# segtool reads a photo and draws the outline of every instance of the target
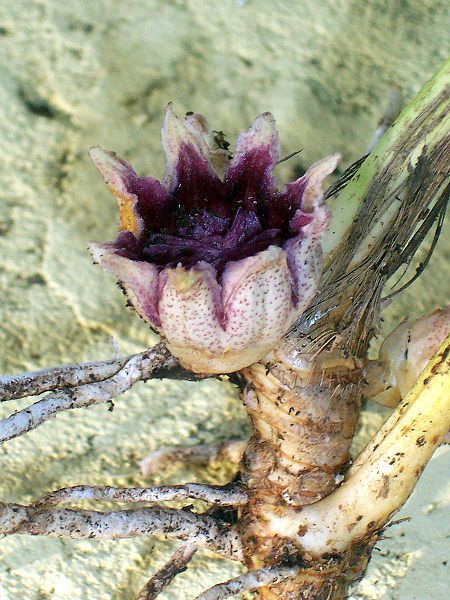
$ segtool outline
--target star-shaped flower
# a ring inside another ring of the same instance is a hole
[[[321,188],[322,180],[335,169],[339,156],[335,154],[312,165],[302,177],[278,190],[273,170],[279,158],[279,141],[274,119],[270,112],[259,115],[250,128],[238,137],[235,154],[231,161],[221,137],[211,134],[203,116],[191,114],[180,120],[168,105],[162,129],[162,140],[167,159],[167,171],[163,181],[137,175],[133,168],[112,153],[98,147],[91,149],[90,156],[112,192],[120,202],[120,231],[116,241],[107,244],[92,243],[89,248],[95,260],[116,276],[138,314],[166,339],[168,347],[186,368],[203,373],[227,373],[241,369],[260,359],[277,344],[303,312],[316,293],[322,267],[320,239],[330,219]]]

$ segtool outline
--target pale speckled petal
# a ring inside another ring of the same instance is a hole
[[[214,269],[206,263],[199,263],[196,267],[189,269],[180,266],[173,269],[166,269],[161,275],[159,313],[164,334],[167,340],[169,349],[179,358],[195,370],[201,370],[196,366],[199,353],[208,366],[208,360],[222,351],[224,337],[222,304],[220,296],[221,292]]]
[[[297,316],[299,316],[307,307],[316,293],[322,271],[322,251],[319,241],[319,237],[314,235],[306,237],[299,235],[298,237],[288,241],[284,247],[287,253],[287,259],[293,283],[293,298],[295,305]]]
[[[95,262],[99,263],[104,269],[112,273],[119,281],[131,303],[141,317],[155,328],[159,328],[161,323],[158,311],[158,291],[159,275],[158,270],[152,263],[132,260],[121,255],[114,244],[106,244],[90,243],[89,250]]]
[[[285,253],[280,247],[272,246],[252,257],[228,265],[223,276],[223,298],[227,338],[228,344],[236,350],[251,349],[261,356],[285,334],[293,317],[292,284]]]
[[[181,267],[166,270],[162,276],[159,310],[163,330],[170,350],[179,358],[183,365],[197,372],[215,373],[236,371],[258,360],[274,347],[297,317],[297,312],[293,306],[292,283],[285,250],[272,245],[269,249],[247,259],[229,264],[223,276],[222,295],[213,270],[207,263],[191,269]]]
[[[136,194],[130,192],[125,181],[131,176],[137,176],[131,166],[117,156],[114,152],[108,151],[98,145],[97,147],[90,148],[89,155],[93,163],[104,178],[105,182],[112,193],[118,198],[120,213],[120,230],[129,231],[137,237],[141,235],[144,226],[142,218],[139,215],[137,209],[138,198]]]

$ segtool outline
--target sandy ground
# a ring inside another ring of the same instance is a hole
[[[171,99],[179,113],[194,109],[207,115],[214,128],[225,130],[231,139],[260,112],[271,109],[277,118],[285,155],[302,147],[302,154],[280,168],[280,178],[287,180],[321,155],[340,150],[346,164],[367,148],[389,89],[398,84],[410,98],[447,57],[449,16],[445,1],[335,0],[320,1],[260,0],[236,1],[78,0],[4,0],[0,8],[0,372],[15,372],[50,365],[111,356],[113,338],[125,354],[154,344],[156,338],[137,317],[124,311],[124,300],[111,278],[92,265],[85,249],[89,239],[112,239],[117,219],[115,204],[86,158],[87,147],[98,143],[118,151],[139,169],[160,176],[164,168],[158,135],[163,107]],[[1,448],[0,499],[26,502],[50,489],[82,483],[143,485],[136,462],[150,451],[168,444],[200,443],[244,434],[246,427],[245,414],[229,385],[216,383],[155,382],[138,386],[118,400],[112,413],[102,406],[62,416]],[[54,540],[17,537],[0,541],[0,600],[128,599],[171,551],[172,544],[150,540],[107,542]],[[448,541],[448,451],[441,449],[427,468],[416,491],[399,516],[412,516],[412,521],[394,527],[375,554],[367,577],[353,594],[359,600],[444,600],[449,581],[445,545]],[[445,302],[445,272],[450,253],[450,236],[443,237],[425,275],[387,310],[385,330],[405,315],[419,315]],[[161,598],[165,600],[190,598],[209,585],[237,573],[235,565],[200,552],[190,568]],[[231,472],[227,465],[214,465],[208,471],[172,469],[151,482],[196,480],[224,482]],[[382,422],[383,412],[369,407],[364,416],[358,445]],[[25,405],[22,401],[1,408],[1,415]]]

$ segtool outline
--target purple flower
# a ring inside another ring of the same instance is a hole
[[[196,372],[225,373],[240,369],[260,359],[278,343],[309,304],[316,292],[322,266],[320,238],[329,221],[328,209],[324,206],[321,183],[335,168],[339,158],[337,154],[314,164],[304,176],[279,191],[272,171],[279,158],[279,144],[274,118],[269,112],[260,115],[249,129],[239,136],[234,157],[230,160],[221,138],[210,133],[204,117],[190,113],[181,121],[168,105],[162,129],[162,143],[168,160],[164,182],[148,177],[139,177],[132,168],[113,153],[98,147],[91,149],[90,156],[112,192],[120,202],[120,231],[116,241],[107,244],[92,243],[89,248],[95,260],[116,276],[138,314],[165,338],[170,350],[184,366]]]

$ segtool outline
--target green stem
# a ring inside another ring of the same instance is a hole
[[[404,182],[411,165],[415,165],[424,148],[426,155],[431,155],[435,147],[447,137],[450,127],[449,95],[450,77],[450,60],[448,60],[438,72],[425,84],[421,90],[405,108],[391,128],[387,131],[361,166],[355,176],[334,201],[330,203],[332,211],[332,220],[322,242],[326,262],[332,261],[336,250],[349,235],[360,207],[373,182],[382,177],[386,183],[387,192],[395,192]],[[379,237],[380,221],[386,223],[390,220],[378,218],[372,230],[372,236],[367,237],[360,252],[360,259],[370,250],[373,236]]]

